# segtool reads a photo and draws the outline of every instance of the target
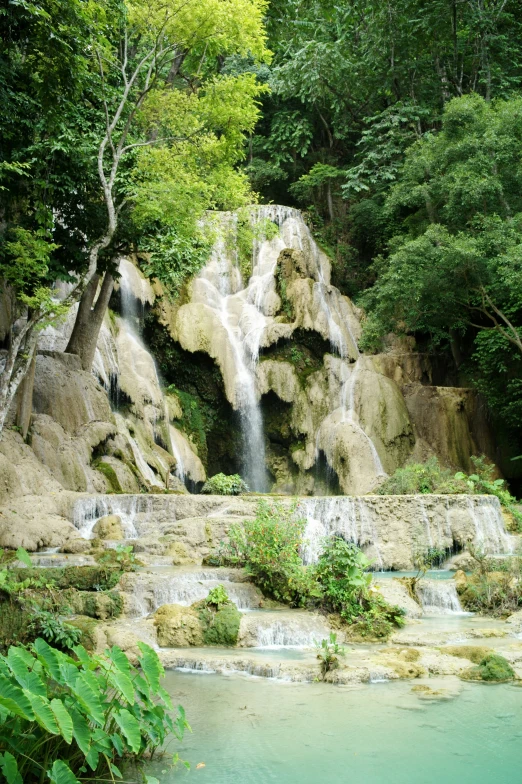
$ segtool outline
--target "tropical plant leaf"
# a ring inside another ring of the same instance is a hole
[[[81,663],[85,666],[91,665],[91,658],[85,648],[81,645],[77,645],[72,648],[73,651],[76,655]]]
[[[124,673],[118,670],[108,673],[109,682],[114,686],[116,690],[120,692],[129,704],[133,704],[135,701],[135,691],[131,679]]]
[[[160,784],[159,780],[156,778],[155,777],[146,775],[145,778],[145,780],[146,784]]]
[[[139,642],[138,647],[142,655],[138,659],[142,668],[145,677],[154,692],[156,692],[159,688],[160,677],[164,675],[164,670],[157,654],[152,648],[143,642]]]
[[[141,747],[141,737],[140,726],[136,718],[126,709],[123,709],[114,714],[114,718],[126,739],[130,748],[134,753],[138,753]]]
[[[9,650],[7,658],[12,673],[22,688],[26,689],[35,694],[45,698],[47,692],[46,685],[36,672],[28,670],[26,657],[23,655],[28,652],[12,647]],[[33,666],[36,659],[29,655],[29,660]]]
[[[114,763],[109,763],[111,772],[119,778],[122,778],[122,774],[118,768]]]
[[[7,709],[12,713],[25,719],[34,720],[34,713],[30,702],[22,689],[16,686],[4,676],[0,674],[0,705]]]
[[[17,763],[13,755],[6,751],[2,754],[0,754],[0,768],[8,784],[23,784],[23,780],[19,772]]]
[[[117,646],[113,646],[110,650],[106,651],[106,653],[111,661],[116,665],[119,670],[127,675],[130,675],[130,664],[126,656],[121,649]]]
[[[50,707],[58,724],[60,731],[60,733],[67,743],[70,744],[73,736],[73,722],[71,716],[61,700],[54,698],[50,703]]]
[[[21,547],[16,550],[16,558],[19,562],[24,563],[27,567],[32,567],[33,565],[32,561],[28,553],[24,548]]]
[[[95,747],[91,748],[86,756],[86,760],[88,764],[91,768],[94,772],[98,766],[99,762],[99,752]]]
[[[169,710],[174,710],[172,701],[170,696],[166,690],[161,686],[160,686],[157,691],[158,696],[160,696],[165,704]]]
[[[42,638],[38,638],[33,642],[33,647],[38,657],[38,658],[51,675],[57,682],[61,682],[60,659],[61,654],[50,646]]]
[[[75,684],[71,688],[78,700],[85,713],[94,721],[101,726],[104,722],[104,714],[98,694],[87,680],[87,673],[81,672],[78,677]]]
[[[55,760],[51,769],[47,772],[51,784],[80,784],[80,782],[72,772],[67,764],[61,760]]]
[[[116,732],[110,736],[113,745],[119,757],[122,757],[124,752],[124,746],[121,738]]]
[[[73,736],[78,746],[85,756],[89,751],[91,743],[91,730],[84,716],[74,709],[71,709],[70,712],[73,724]]]
[[[26,690],[23,691],[29,700],[32,706],[36,720],[40,726],[52,734],[60,734],[60,729],[57,722],[48,700],[37,695],[32,694]]]

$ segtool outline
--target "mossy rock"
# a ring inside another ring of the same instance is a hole
[[[459,646],[446,646],[439,649],[442,653],[461,658],[467,659],[473,663],[479,665],[484,658],[493,653],[492,649],[482,646],[463,645]]]
[[[470,669],[463,673],[461,677],[467,680],[502,683],[514,680],[516,676],[514,670],[506,659],[498,654],[490,653],[481,660],[478,666]]]
[[[33,579],[60,589],[74,588],[81,591],[91,591],[110,590],[117,584],[121,576],[121,570],[106,566],[70,566],[58,568],[24,568],[10,570],[10,575],[20,583],[28,579]]]
[[[241,618],[241,614],[234,604],[230,603],[231,604],[221,605],[217,611],[209,607],[202,607],[199,611],[199,615],[203,628],[203,637],[205,645],[229,647],[236,645],[238,637]]]
[[[89,652],[93,652],[96,647],[96,633],[97,621],[91,617],[85,616],[75,616],[77,617],[67,619],[67,624],[79,629],[81,632],[80,644],[84,646]]]
[[[102,460],[95,460],[92,467],[99,472],[102,473],[109,483],[110,489],[113,493],[122,493],[123,491],[114,468],[110,464],[105,462]]]
[[[175,604],[167,604],[162,606],[154,613],[154,625],[156,626],[158,643],[161,647],[186,647],[193,646],[200,647],[203,643],[203,628],[198,612],[194,607],[186,607]]]

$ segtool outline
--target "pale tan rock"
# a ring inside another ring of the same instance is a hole
[[[117,514],[111,514],[100,518],[93,527],[93,532],[99,539],[120,540],[124,539],[124,536],[121,519]]]
[[[67,540],[64,545],[60,548],[60,552],[64,553],[73,554],[79,554],[87,552],[91,547],[91,541],[81,538],[72,538]]]
[[[377,576],[372,581],[372,586],[376,587],[387,603],[398,606],[405,610],[406,616],[412,618],[418,618],[422,616],[422,607],[412,598],[405,585],[396,579],[383,579],[379,580]]]
[[[196,610],[191,607],[183,607],[179,605],[171,604],[160,607],[154,614],[154,623],[157,629],[158,644],[162,647],[185,647],[194,646],[198,647],[203,645],[203,629]]]

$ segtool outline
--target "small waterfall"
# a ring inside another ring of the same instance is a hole
[[[138,515],[150,515],[152,504],[151,499],[145,495],[130,495],[126,496],[108,495],[100,495],[79,499],[75,504],[73,510],[73,523],[78,530],[81,537],[88,539],[93,538],[93,529],[97,521],[102,517],[113,514],[120,517],[125,538],[134,539],[139,536],[135,523]]]
[[[503,554],[512,552],[512,543],[511,538],[506,531],[502,517],[499,500],[493,496],[467,496],[467,505],[475,531],[475,545],[487,552]]]
[[[257,645],[254,647],[267,648],[313,648],[316,642],[320,643],[322,639],[328,639],[330,631],[325,623],[323,628],[300,628],[295,621],[291,623],[282,621],[277,621],[268,625],[264,626],[260,624],[257,629]]]
[[[378,569],[382,569],[383,562],[379,547],[378,536],[371,512],[367,507],[363,498],[357,498],[345,496],[319,497],[300,500],[297,511],[307,520],[301,554],[305,564],[316,563],[322,551],[325,537],[337,533],[347,540],[361,546],[369,545],[373,548],[374,564]]]
[[[180,569],[174,573],[147,573],[128,576],[126,588],[132,593],[131,605],[127,612],[134,617],[142,617],[154,612],[164,604],[178,604],[184,606],[189,606],[206,598],[211,590],[219,585],[223,586],[231,601],[243,612],[258,608],[262,599],[262,594],[252,584],[229,579],[233,574],[218,570],[184,571]]]
[[[453,580],[421,580],[417,586],[417,593],[421,602],[424,614],[428,615],[439,614],[449,614],[464,613],[460,603],[455,584]]]

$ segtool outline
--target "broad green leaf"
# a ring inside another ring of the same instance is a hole
[[[85,756],[89,752],[91,741],[91,730],[85,718],[76,709],[71,709],[70,711],[73,724],[73,736],[78,746]]]
[[[141,747],[141,740],[140,725],[134,716],[127,709],[123,709],[114,714],[114,719],[122,731],[127,741],[130,748],[134,753],[138,753]]]
[[[80,784],[79,780],[76,777],[65,762],[61,760],[55,760],[52,767],[48,772],[49,779],[52,784]]]
[[[23,690],[14,684],[4,676],[0,674],[0,704],[12,713],[25,719],[34,720],[34,713],[30,702],[24,693]]]
[[[114,763],[110,763],[110,766],[111,772],[119,778],[122,778],[122,774],[118,768]]]
[[[130,675],[131,670],[129,662],[127,656],[123,652],[118,646],[114,646],[106,652],[111,661],[116,665],[118,669],[125,673],[126,675]]]
[[[32,561],[28,553],[24,548],[21,547],[16,550],[16,556],[17,560],[29,567],[32,567],[33,565]]]
[[[94,772],[98,766],[99,760],[99,752],[95,748],[91,748],[89,752],[86,755],[86,760],[88,764],[91,768]]]
[[[61,682],[60,661],[59,652],[49,646],[47,642],[40,638],[37,638],[33,644],[35,650],[39,659],[55,681]]]
[[[37,695],[32,694],[24,689],[24,693],[30,701],[33,709],[36,721],[46,730],[52,734],[58,734],[61,732],[48,700]]]
[[[81,664],[88,666],[91,664],[91,658],[86,650],[83,646],[79,645],[71,648],[78,658]]]
[[[109,737],[119,757],[122,757],[124,753],[124,746],[121,738],[116,732]]]
[[[138,642],[138,647],[142,655],[138,659],[142,668],[144,675],[154,692],[158,690],[159,686],[160,677],[164,675],[164,670],[157,654],[151,647],[142,642]]]
[[[28,653],[12,646],[9,650],[8,655],[8,660],[10,668],[15,678],[21,687],[29,691],[42,697],[47,697],[47,692],[46,686],[42,680],[36,672],[27,670],[27,658],[23,655]],[[32,666],[36,660],[31,656],[28,656]]]
[[[7,657],[10,661],[11,652],[15,652],[17,657],[23,661],[27,668],[31,668],[34,667],[36,660],[34,656],[30,652],[24,648],[15,646],[10,646]]]
[[[157,691],[158,696],[160,696],[165,704],[169,710],[174,710],[172,701],[170,696],[166,690],[165,690],[161,685]]]
[[[94,721],[101,726],[104,722],[104,714],[99,695],[92,687],[86,677],[88,673],[81,672],[78,677],[75,684],[71,688],[78,700],[85,713]]]
[[[19,772],[17,763],[13,755],[6,751],[2,754],[0,754],[0,768],[8,784],[23,784],[22,778]]]
[[[145,780],[146,784],[160,784],[159,780],[156,778],[155,777],[146,775]]]
[[[131,679],[124,673],[118,670],[109,673],[108,676],[110,683],[121,693],[128,703],[133,704],[135,701],[135,691]]]
[[[53,713],[58,724],[61,734],[67,743],[70,744],[73,736],[73,722],[71,716],[61,700],[55,698],[50,702],[50,706]]]

